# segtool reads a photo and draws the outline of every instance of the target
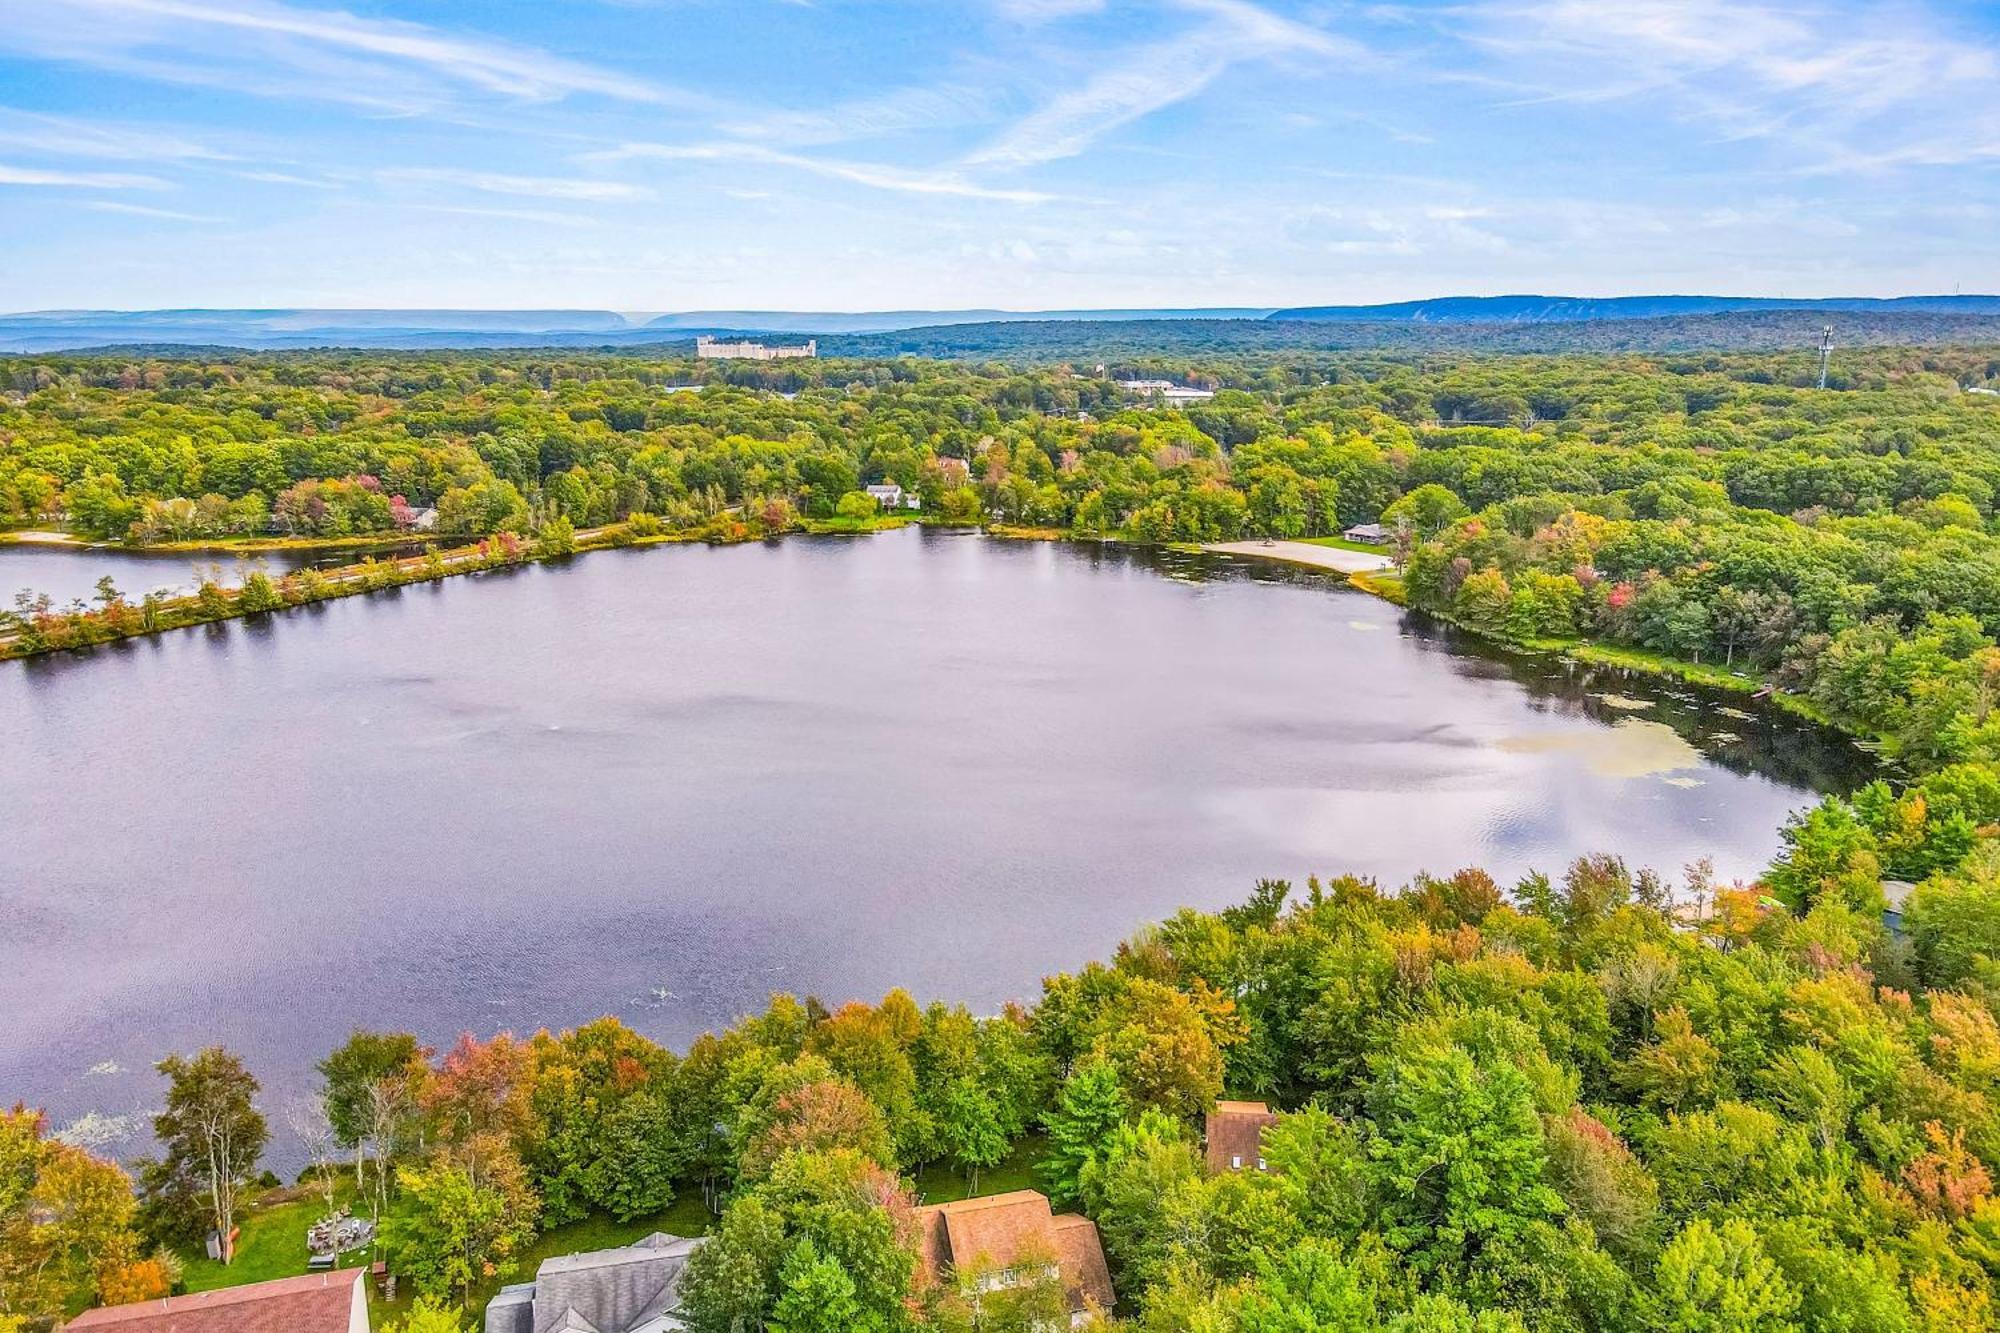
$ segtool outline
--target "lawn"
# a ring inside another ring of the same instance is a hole
[[[306,1232],[325,1211],[321,1196],[306,1186],[293,1186],[267,1193],[242,1211],[236,1261],[228,1268],[197,1251],[182,1253],[186,1291],[195,1292],[295,1276],[306,1272]],[[600,1214],[544,1232],[526,1249],[512,1269],[477,1288],[468,1304],[468,1324],[476,1328],[480,1311],[502,1284],[530,1280],[543,1260],[564,1255],[618,1247],[659,1231],[685,1236],[704,1234],[714,1223],[698,1190],[685,1193],[661,1214],[624,1222]],[[1048,1149],[1045,1136],[1029,1135],[1020,1139],[998,1165],[979,1174],[978,1193],[983,1196],[1039,1187],[1034,1170]],[[912,1179],[920,1203],[951,1202],[971,1195],[970,1181],[965,1173],[937,1163]],[[382,1300],[373,1288],[370,1292],[371,1324],[378,1329],[409,1312],[412,1298],[406,1285],[393,1303]],[[336,1196],[339,1204],[353,1206],[355,1191],[351,1175],[342,1177]],[[342,1262],[350,1267],[368,1262],[368,1255],[347,1255]]]
[[[1384,542],[1374,544],[1352,541],[1336,536],[1324,536],[1299,539],[1308,544],[1380,556],[1388,556],[1392,554],[1392,547]]]
[[[1035,1168],[1047,1152],[1046,1136],[1030,1134],[1017,1141],[1007,1156],[996,1166],[980,1173],[977,1192],[982,1196],[1040,1187],[1035,1175]],[[934,1164],[911,1178],[920,1202],[929,1204],[956,1201],[972,1194],[970,1179],[963,1173],[941,1164]]]
[[[296,1185],[269,1192],[241,1211],[239,1223],[240,1233],[234,1264],[225,1267],[198,1249],[182,1252],[185,1288],[194,1292],[294,1276],[307,1272],[306,1234],[312,1223],[325,1214],[324,1200],[314,1188]],[[337,1188],[337,1202],[352,1207],[356,1192],[351,1174],[344,1174]],[[366,1261],[350,1253],[342,1262],[350,1266]]]

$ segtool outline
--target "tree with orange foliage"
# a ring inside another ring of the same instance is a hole
[[[57,1320],[101,1293],[106,1299],[137,1289],[144,1295],[165,1294],[138,1269],[139,1240],[133,1225],[137,1209],[128,1177],[117,1166],[47,1136],[45,1117],[20,1105],[0,1115],[0,1325],[12,1316],[31,1326]]]
[[[1946,1130],[1941,1123],[1932,1119],[1923,1128],[1931,1149],[1912,1160],[1902,1171],[1903,1184],[1922,1207],[1933,1214],[1954,1221],[1970,1216],[1992,1193],[1992,1179],[1985,1165],[1966,1145],[1963,1127]]]
[[[739,1170],[742,1180],[750,1183],[764,1178],[781,1157],[794,1151],[819,1152],[847,1149],[881,1165],[894,1166],[894,1149],[883,1113],[854,1085],[832,1077],[819,1077],[781,1089],[768,1099],[769,1109],[758,1128],[745,1142]],[[818,1062],[807,1056],[796,1063],[802,1068]],[[773,1071],[783,1078],[790,1071]]]

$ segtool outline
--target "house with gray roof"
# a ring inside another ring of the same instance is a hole
[[[541,1263],[533,1282],[504,1287],[487,1306],[483,1333],[673,1333],[686,1327],[677,1316],[680,1283],[689,1257],[703,1242],[657,1232],[629,1246],[552,1258]]]

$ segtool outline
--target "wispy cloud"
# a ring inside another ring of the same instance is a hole
[[[218,217],[119,202],[95,201],[84,205],[92,210],[154,219],[198,223],[217,223],[227,220]]]
[[[1246,62],[1302,57],[1323,60],[1362,60],[1368,54],[1360,45],[1243,0],[1174,0],[1173,7],[1204,20],[1180,34],[1126,53],[1072,91],[1057,95],[966,158],[968,164],[1018,167],[1075,156],[1112,131],[1199,94],[1233,67]]]
[[[555,211],[431,204],[408,204],[403,206],[416,211],[469,217],[527,222],[577,228],[592,228],[598,225],[597,220],[586,216]]]
[[[0,144],[51,156],[124,161],[197,160],[226,160],[227,155],[189,137],[162,130],[0,108]]]
[[[155,176],[140,174],[54,170],[0,164],[0,185],[79,188],[92,189],[164,189],[169,183]]]
[[[625,202],[652,198],[652,192],[644,187],[622,182],[586,178],[566,178],[517,175],[442,167],[389,169],[377,173],[377,179],[383,182],[429,186],[446,186],[492,194],[584,202]]]
[[[325,179],[302,176],[294,173],[265,170],[252,170],[232,173],[241,179],[257,182],[323,190],[332,190],[340,188],[337,182]]]
[[[902,88],[885,94],[801,110],[777,111],[750,117],[724,118],[716,128],[734,137],[798,145],[832,143],[966,124],[990,116],[994,95],[990,88],[967,83]]]
[[[1952,164],[1994,157],[2000,142],[2000,55],[1986,34],[1953,30],[1930,12],[1904,6],[1857,10],[1806,0],[1780,5],[1751,0],[1498,0],[1457,10],[1471,42],[1500,61],[1499,74],[1537,92],[1521,101],[1663,101],[1679,117],[1707,125],[1725,140],[1782,142],[1810,170],[1848,170],[1902,164]]]
[[[632,143],[591,156],[592,160],[608,162],[638,160],[734,162],[767,165],[804,172],[870,188],[914,194],[948,196],[1018,203],[1043,203],[1055,197],[1042,191],[986,186],[955,172],[935,172],[884,165],[805,156],[747,143],[721,142],[687,145]]]
[[[1024,23],[1041,23],[1082,14],[1099,12],[1105,8],[1105,0],[996,0],[996,8],[1004,16]]]
[[[418,23],[361,16],[340,10],[295,7],[272,0],[36,0],[14,7],[0,33],[0,46],[178,82],[218,86],[265,95],[340,101],[388,109],[419,111],[462,91],[540,103],[585,94],[644,104],[687,104],[686,94],[613,70],[564,59],[531,47],[475,36],[450,34]]]

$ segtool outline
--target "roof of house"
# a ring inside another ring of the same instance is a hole
[[[678,1305],[680,1279],[689,1256],[702,1242],[656,1232],[632,1245],[551,1258],[538,1267],[535,1283],[506,1287],[487,1307],[486,1328],[493,1333],[636,1333],[675,1326],[663,1317]]]
[[[1090,1305],[1109,1312],[1115,1303],[1115,1295],[1098,1231],[1094,1223],[1081,1215],[1057,1215],[1053,1220],[1059,1265],[1063,1275],[1071,1309],[1078,1310]]]
[[[1220,1101],[1206,1119],[1206,1165],[1211,1172],[1219,1172],[1237,1165],[1254,1163],[1260,1157],[1263,1130],[1279,1119],[1264,1102]]]
[[[1109,1310],[1115,1298],[1096,1225],[1082,1215],[1053,1215],[1047,1196],[1035,1190],[1019,1191],[918,1208],[919,1260],[928,1276],[936,1278],[949,1267],[976,1263],[1006,1270],[1024,1263],[1054,1261],[1061,1273],[1070,1309],[1081,1312],[1088,1303]]]
[[[1036,1191],[1022,1190],[998,1195],[969,1199],[938,1206],[949,1245],[949,1257],[954,1264],[962,1265],[978,1261],[1004,1268],[1014,1266],[1030,1251],[1038,1249],[1051,1259],[1053,1215],[1047,1196]]]
[[[134,1333],[348,1333],[355,1303],[366,1304],[364,1269],[352,1268],[86,1311],[67,1324],[68,1329],[116,1328]]]

